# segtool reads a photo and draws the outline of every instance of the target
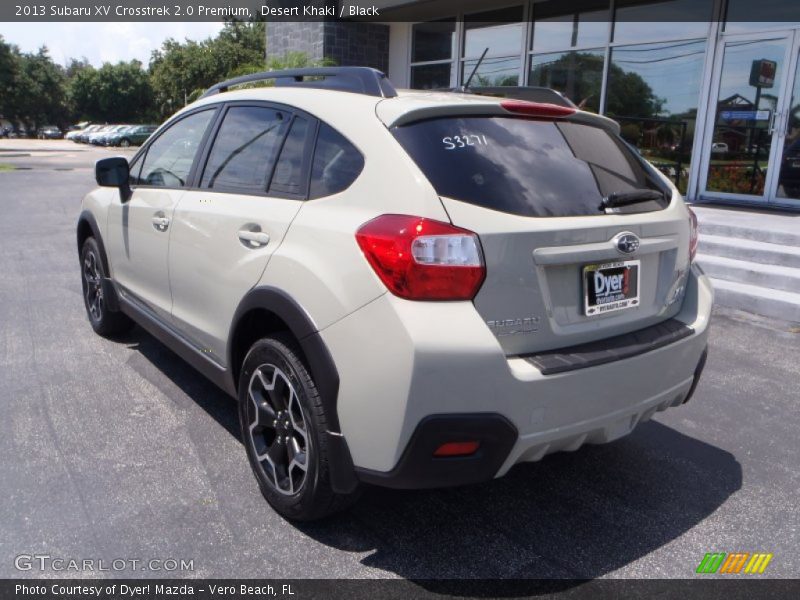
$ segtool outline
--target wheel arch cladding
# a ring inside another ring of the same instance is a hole
[[[79,264],[83,246],[86,240],[91,237],[95,239],[100,253],[100,259],[105,276],[102,280],[103,292],[104,292],[109,310],[116,312],[120,309],[119,300],[116,289],[112,282],[108,258],[100,232],[93,214],[89,210],[84,210],[81,214],[78,221],[76,233],[78,250]]]
[[[249,348],[257,339],[278,331],[288,331],[296,340],[321,397],[329,428],[323,435],[327,435],[332,485],[335,491],[348,494],[359,484],[347,444],[340,431],[337,407],[339,384],[338,370],[311,317],[298,303],[282,290],[266,286],[251,289],[237,307],[232,323],[227,352],[229,368],[235,389],[238,390],[238,380],[242,363]]]
[[[110,277],[110,272],[107,255],[96,219],[90,211],[84,209],[79,216],[76,233],[77,237],[77,248],[79,256],[85,241],[90,237],[94,237],[100,250],[102,263],[105,273]]]

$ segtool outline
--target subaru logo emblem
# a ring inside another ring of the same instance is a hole
[[[633,254],[640,246],[640,240],[638,236],[630,232],[624,232],[617,235],[613,240],[618,251],[624,254]]]

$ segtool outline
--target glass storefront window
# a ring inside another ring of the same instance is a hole
[[[667,175],[684,191],[688,178],[692,144],[695,130],[706,44],[705,40],[696,40],[625,46],[612,48],[606,96],[606,113],[620,122],[623,137],[638,148],[643,155]]]
[[[414,24],[412,28],[412,63],[452,59],[455,54],[456,40],[455,32],[456,26],[454,18],[443,21],[437,21]]]
[[[572,51],[535,55],[531,57],[529,80],[529,85],[536,86],[549,87],[561,92],[581,108],[595,112],[599,111],[605,51],[601,49]]]
[[[752,0],[728,0],[725,29],[729,33],[749,32],[769,29],[793,27],[800,25],[800,7],[797,0],[760,0],[756,2]],[[795,20],[790,22],[790,17]]]
[[[532,51],[537,52],[563,50],[578,47],[587,47],[604,45],[609,42],[610,26],[610,13],[608,0],[593,0],[581,3],[579,11],[574,9],[570,12],[565,9],[561,0],[549,0],[551,1],[533,4],[533,28]]]
[[[474,88],[492,86],[514,86],[519,85],[519,75],[521,60],[519,56],[507,58],[486,58],[482,61],[470,83],[470,87]],[[470,76],[478,61],[478,59],[463,61],[462,82],[465,83]]]
[[[671,116],[680,118],[690,114],[694,117],[697,111],[706,43],[704,39],[617,47],[612,48],[606,109],[609,114],[643,117]]]
[[[789,109],[783,152],[779,174],[777,194],[778,198],[788,198],[800,200],[800,62],[798,64],[795,74]]]
[[[454,18],[416,24],[412,25],[412,42],[410,87],[418,89],[452,88],[452,75],[453,63],[456,53],[456,22]]]
[[[663,0],[655,2],[651,0],[618,0],[615,4],[614,42],[638,42],[679,38],[702,37],[707,35],[713,12],[713,0]],[[681,21],[671,21],[676,15],[681,15]]]
[[[451,88],[451,79],[452,63],[448,63],[420,65],[411,67],[411,88],[416,89],[424,89],[447,88]]]
[[[488,12],[470,15],[466,15],[464,19],[464,58],[475,58],[480,57],[484,50],[488,48],[487,56],[519,55],[522,49],[522,39],[524,28],[522,21],[523,7],[520,6]]]

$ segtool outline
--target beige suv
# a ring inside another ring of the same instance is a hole
[[[444,92],[395,91],[383,74],[367,68],[326,68],[256,74],[217,85],[158,129],[130,162],[114,157],[96,163],[97,189],[85,196],[77,230],[87,314],[96,333],[112,336],[138,322],[238,401],[243,442],[262,492],[275,509],[290,519],[313,519],[342,508],[354,498],[361,482],[399,488],[461,485],[499,477],[520,461],[536,461],[549,453],[617,439],[660,410],[687,402],[696,385],[705,360],[712,290],[693,260],[697,244],[696,222],[675,188],[621,139],[616,122],[580,111],[552,90],[533,90],[544,102]],[[272,87],[228,88],[271,78]]]

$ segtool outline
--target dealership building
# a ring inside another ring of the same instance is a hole
[[[796,0],[539,0],[509,3],[484,0],[429,0],[416,2],[374,1],[385,21],[268,22],[267,53],[270,58],[301,51],[313,59],[329,58],[339,65],[368,65],[385,71],[397,88],[449,88],[464,85],[474,71],[470,85],[474,91],[483,86],[545,86],[558,90],[582,108],[610,116],[621,123],[622,135],[676,183],[690,200],[747,204],[778,208],[800,208],[800,2]]]

